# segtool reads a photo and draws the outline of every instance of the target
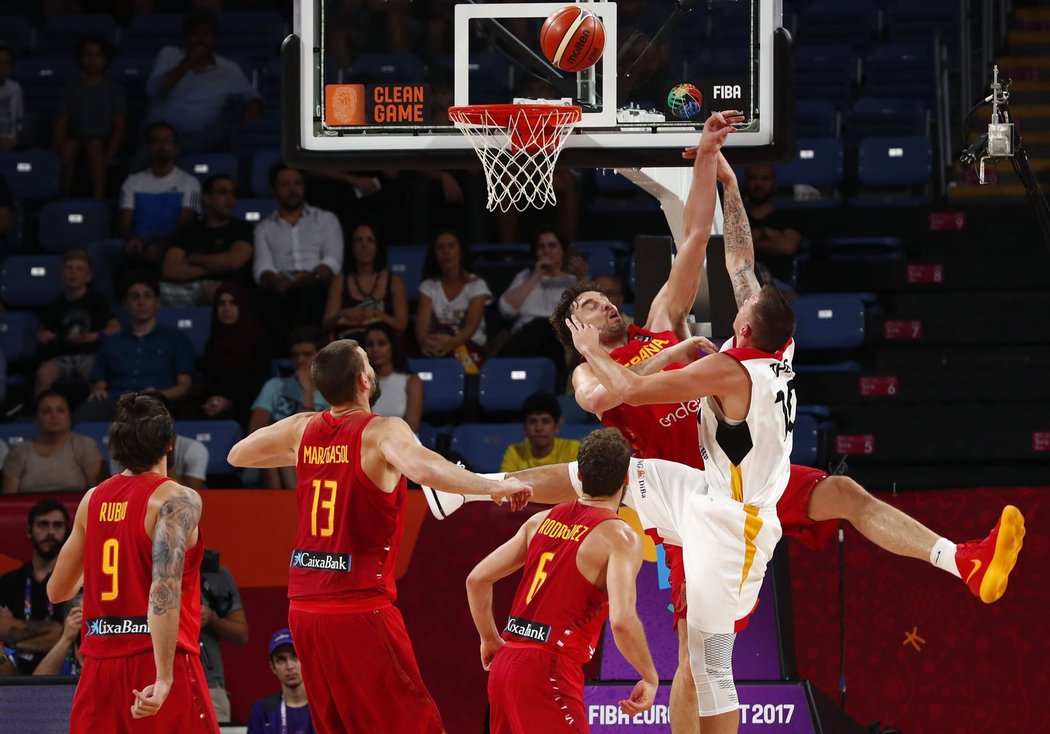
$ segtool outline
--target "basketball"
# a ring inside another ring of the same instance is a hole
[[[573,5],[560,8],[550,15],[543,24],[540,34],[540,45],[545,56],[551,64],[560,69],[571,72],[579,72],[591,67],[601,58],[605,44],[605,29],[597,15],[586,9]]]
[[[702,94],[693,84],[683,83],[672,88],[667,97],[667,105],[672,114],[680,120],[687,120],[692,119],[700,113],[703,102]]]

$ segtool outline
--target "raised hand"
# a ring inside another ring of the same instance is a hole
[[[699,145],[686,148],[682,154],[683,158],[688,160],[695,159],[698,155],[712,155],[719,152],[727,137],[736,130],[732,126],[744,121],[744,116],[742,112],[735,110],[712,113],[705,123]]]
[[[600,348],[600,331],[596,326],[585,324],[580,321],[573,315],[566,319],[566,323],[571,333],[574,345],[580,354],[585,354],[587,350]]]
[[[533,494],[531,487],[514,478],[506,478],[496,484],[491,493],[491,498],[497,505],[509,500],[512,510],[516,511],[524,508]]]

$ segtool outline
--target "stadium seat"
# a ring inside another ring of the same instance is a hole
[[[236,473],[236,469],[228,464],[226,459],[232,446],[243,437],[243,431],[241,427],[236,421],[228,420],[206,420],[202,421],[179,421],[175,423],[176,434],[199,441],[206,447],[209,455],[207,471],[208,475],[230,475]]]
[[[830,99],[823,98],[819,99],[800,99],[796,102],[795,113],[796,134],[802,138],[825,137],[838,137],[840,132],[840,122],[836,103]]]
[[[852,294],[809,294],[798,296],[792,304],[797,320],[795,339],[797,350],[817,350],[859,347],[863,344],[865,332],[865,308],[862,300]]]
[[[416,432],[417,437],[422,445],[432,450],[436,450],[437,432],[433,425],[426,423],[420,423],[419,428]]]
[[[401,276],[404,281],[409,301],[417,301],[419,294],[419,285],[422,280],[422,273],[426,252],[426,247],[419,245],[393,245],[388,248],[387,253],[388,268],[390,272]]]
[[[460,455],[474,472],[495,472],[499,471],[504,453],[509,445],[524,440],[522,425],[518,423],[506,423],[486,424],[469,423],[459,425],[453,430],[451,444],[452,452]]]
[[[880,136],[865,138],[859,146],[858,169],[858,177],[862,186],[896,186],[923,185],[929,182],[932,174],[933,151],[931,141],[925,136]]]
[[[795,49],[793,55],[795,74],[796,93],[799,99],[818,98],[829,100],[840,109],[852,95],[854,85],[859,81],[859,65],[856,52],[850,46],[838,45],[822,45],[820,46],[801,46]]]
[[[39,201],[57,198],[60,191],[60,161],[56,154],[48,150],[27,150],[25,151],[9,151],[0,153],[0,173],[6,180],[16,200],[23,201]]]
[[[869,58],[867,65],[867,79],[866,88],[868,96],[883,97],[904,97],[928,100],[934,98],[936,85],[933,47],[932,42],[923,44],[907,43],[891,43],[877,49]]]
[[[123,54],[156,54],[158,50],[168,46],[181,46],[185,42],[183,28],[185,16],[180,13],[144,13],[135,17],[127,27],[122,35],[121,50]]]
[[[929,112],[925,102],[920,99],[865,97],[856,101],[846,118],[846,131],[851,147],[855,147],[861,139],[873,136],[922,135],[928,133],[929,121]]]
[[[89,243],[86,247],[91,257],[92,267],[92,286],[94,290],[103,296],[112,304],[116,304],[120,299],[122,294],[118,293],[119,284],[115,282],[115,269],[123,261],[126,243],[122,238],[106,238]]]
[[[470,93],[471,99],[481,103],[497,103],[506,99],[510,87],[509,72],[509,63],[503,54],[493,50],[469,53],[468,62],[468,69]]]
[[[237,159],[233,154],[225,153],[197,153],[181,157],[178,164],[181,169],[191,173],[203,184],[211,176],[222,174],[229,176],[236,181],[238,164]]]
[[[796,413],[792,435],[791,463],[799,465],[814,467],[818,465],[819,458],[820,434],[818,422],[812,415],[801,413]]]
[[[158,308],[157,313],[157,323],[180,331],[188,337],[193,348],[194,358],[198,359],[202,357],[210,334],[212,311],[210,306],[170,306]]]
[[[568,439],[581,440],[594,431],[604,427],[594,423],[565,423],[560,426],[558,433],[558,437]]]
[[[960,3],[956,0],[925,0],[919,3],[912,0],[898,0],[890,12],[890,21],[886,24],[892,41],[904,41],[925,42],[939,32],[943,41],[949,45],[957,45],[960,16]]]
[[[597,248],[606,248],[617,254],[627,254],[633,252],[633,247],[630,242],[622,240],[577,240],[573,244],[577,247],[585,252]]]
[[[784,206],[794,206],[816,207],[833,206],[838,203],[838,188],[842,182],[844,173],[844,155],[843,144],[837,138],[799,138],[796,143],[796,151],[794,159],[790,162],[776,166],[777,185],[781,189],[790,189],[796,186],[809,186],[819,190],[825,194],[824,198],[800,201],[784,202]]]
[[[836,0],[814,0],[801,11],[798,24],[799,39],[804,43],[828,43],[847,44],[854,47],[863,47],[869,44],[878,27],[876,6],[871,0],[851,0],[847,4]]]
[[[425,66],[423,60],[414,54],[408,53],[366,53],[360,55],[349,71],[349,78],[376,84],[389,83],[398,83],[402,84],[423,80],[425,72]]]
[[[109,441],[109,430],[112,424],[106,421],[90,421],[78,423],[73,425],[73,432],[87,436],[95,440],[103,457],[104,465],[104,470],[108,470],[110,458],[108,447]]]
[[[0,424],[0,441],[6,442],[11,449],[24,441],[32,439],[39,435],[39,427],[35,421],[21,421],[12,423]]]
[[[267,60],[278,53],[286,31],[284,22],[279,14],[272,10],[245,10],[224,12],[219,15],[218,28],[217,48],[223,49],[223,54],[247,56],[262,61]]]
[[[122,55],[113,58],[107,72],[108,76],[123,83],[137,83],[143,86],[150,75],[156,55],[141,54],[137,55]]]
[[[525,398],[532,393],[539,391],[554,392],[555,366],[547,357],[530,357],[528,358],[494,358],[486,360],[481,367],[479,382],[479,402],[482,409],[490,412],[519,411]]]
[[[256,197],[264,198],[272,195],[272,188],[269,181],[269,171],[271,166],[282,159],[282,155],[279,149],[274,148],[257,151],[253,156],[251,166],[251,193]]]
[[[31,20],[25,16],[17,15],[4,15],[3,20],[3,30],[0,34],[5,42],[10,46],[16,59],[22,56],[31,48],[33,42],[34,28]]]
[[[75,50],[80,40],[86,36],[98,36],[105,40],[111,48],[115,47],[118,37],[118,26],[111,14],[87,14],[76,13],[65,15],[57,15],[50,17],[39,31],[36,52],[44,54],[58,54]]]
[[[823,250],[830,260],[903,260],[906,256],[901,239],[896,237],[863,236],[853,237],[831,237],[824,243]]]
[[[235,217],[253,225],[269,216],[276,208],[276,204],[275,200],[271,198],[261,199],[241,199],[239,198],[236,203],[235,210]]]
[[[588,269],[588,273],[592,275],[605,274],[616,274],[616,268],[615,257],[611,249],[600,247],[595,247],[583,251],[587,261]]]
[[[0,312],[0,351],[8,363],[14,363],[35,360],[36,354],[38,322],[36,317],[32,312],[12,311]]]
[[[64,288],[61,278],[62,256],[50,254],[40,255],[10,255],[4,259],[0,279],[0,298],[9,308],[33,308],[45,305],[62,293]]]
[[[39,237],[41,249],[50,252],[62,252],[74,248],[86,248],[89,243],[106,237],[110,231],[111,208],[109,202],[90,199],[65,199],[45,204],[40,211]]]
[[[424,390],[424,414],[429,414],[460,410],[464,403],[464,372],[461,364],[456,359],[418,359],[414,358],[409,360],[409,369],[420,377]]]

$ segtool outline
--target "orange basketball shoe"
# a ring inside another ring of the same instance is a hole
[[[957,546],[955,560],[961,576],[972,592],[984,602],[989,604],[998,600],[1006,590],[1009,576],[1016,562],[1025,532],[1023,516],[1016,506],[1006,505],[1003,510],[1000,519],[984,540],[965,542]]]

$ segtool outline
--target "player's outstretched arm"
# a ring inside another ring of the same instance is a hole
[[[759,292],[760,285],[754,271],[755,263],[755,252],[750,225],[744,207],[735,173],[720,151],[718,157],[718,180],[723,184],[724,200],[724,237],[726,266],[733,287],[735,299],[739,309],[751,295]]]
[[[54,570],[47,583],[48,598],[53,603],[65,602],[74,597],[83,584],[83,566],[87,511],[91,499],[95,490],[91,488],[84,496],[79,504],[70,534],[60,551]]]
[[[508,476],[519,480],[530,487],[533,493],[530,501],[534,504],[546,504],[551,505],[574,501],[580,497],[574,486],[570,472],[577,465],[573,462],[529,468],[510,473]]]
[[[492,591],[494,583],[521,568],[525,564],[529,540],[548,513],[542,512],[530,518],[513,537],[487,556],[471,571],[466,580],[466,590],[471,614],[480,637],[482,666],[487,672],[495,655],[504,644],[493,616],[492,605]]]
[[[236,443],[229,452],[227,460],[231,466],[246,468],[276,468],[296,465],[299,446],[307,424],[315,412],[302,412],[290,416],[270,425],[258,429]]]
[[[514,510],[519,509],[528,503],[532,493],[528,486],[516,479],[507,478],[501,481],[494,481],[478,475],[448,461],[438,454],[421,445],[405,422],[397,418],[381,418],[373,421],[369,428],[375,427],[381,432],[377,438],[377,445],[386,462],[400,473],[416,483],[447,492],[468,495],[486,495],[499,504],[509,499]]]
[[[684,211],[684,241],[680,243],[667,280],[653,300],[645,328],[654,331],[673,330],[681,339],[689,336],[685,319],[692,308],[701,280],[716,202],[715,176],[717,167],[717,155],[729,134],[733,132],[733,124],[743,121],[743,115],[738,111],[714,112],[706,121],[699,146],[690,149],[694,162],[693,178]]]
[[[659,680],[647,643],[644,629],[636,610],[636,578],[642,562],[642,542],[637,533],[624,523],[603,523],[598,529],[610,535],[608,541],[611,547],[606,574],[606,584],[609,601],[610,626],[617,647],[626,659],[639,673],[642,679],[636,685],[629,699],[620,701],[620,707],[625,713],[632,715],[648,710],[653,704]]]
[[[153,534],[152,565],[152,583],[150,587],[147,616],[153,647],[156,670],[156,681],[141,691],[134,690],[135,702],[131,708],[133,719],[156,715],[166,699],[173,680],[173,666],[179,629],[182,581],[187,550],[197,542],[197,528],[201,514],[201,499],[195,491],[169,481],[153,495],[160,504]]]

